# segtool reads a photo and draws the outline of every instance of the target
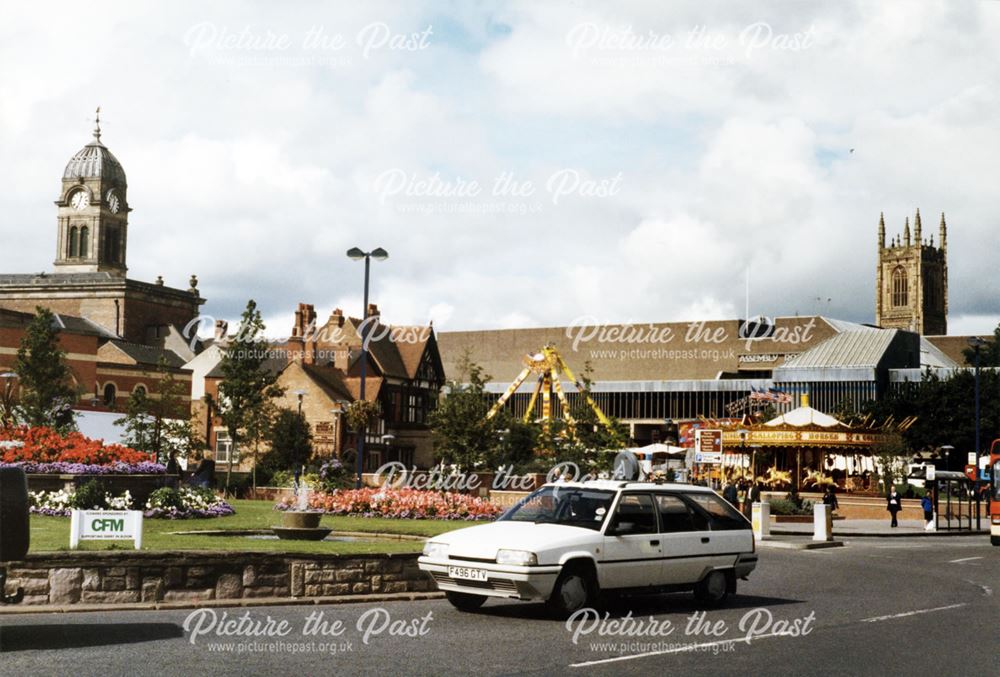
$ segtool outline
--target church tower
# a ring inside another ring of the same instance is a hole
[[[896,328],[916,332],[922,335],[945,335],[947,331],[947,275],[946,248],[947,238],[945,217],[942,212],[939,229],[939,245],[935,246],[933,233],[926,240],[923,236],[921,218],[918,208],[913,223],[912,240],[909,217],[905,222],[902,236],[894,236],[887,245],[884,220],[881,214],[878,229],[878,265],[876,277],[876,325],[885,328]]]
[[[57,273],[107,272],[117,277],[124,277],[127,271],[126,258],[128,215],[126,177],[121,165],[114,156],[102,143],[98,107],[92,141],[74,155],[65,167],[59,199],[55,203],[58,209],[58,231],[55,269]]]

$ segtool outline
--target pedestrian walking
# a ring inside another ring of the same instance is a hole
[[[924,514],[925,526],[926,531],[934,531],[933,508],[933,501],[929,492],[922,497],[921,503]]]
[[[895,484],[891,484],[888,496],[887,497],[887,509],[891,514],[891,522],[890,527],[893,528],[898,527],[897,515],[901,508],[901,502],[902,498],[897,490]]]
[[[831,515],[840,507],[836,496],[834,486],[827,486],[823,498],[823,503],[830,506]]]
[[[735,507],[738,507],[738,492],[734,482],[728,482],[723,490],[722,495],[729,503]]]

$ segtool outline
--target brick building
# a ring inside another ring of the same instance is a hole
[[[130,207],[126,175],[120,163],[102,141],[98,118],[91,141],[71,157],[63,171],[56,206],[56,255],[53,272],[31,273],[0,273],[0,367],[6,372],[13,363],[21,338],[37,307],[45,307],[54,312],[60,339],[79,394],[78,409],[122,411],[131,393],[141,389],[155,398],[161,361],[177,380],[190,382],[191,374],[183,365],[201,348],[182,339],[184,328],[197,317],[204,300],[198,294],[196,277],[192,276],[187,289],[168,288],[159,277],[153,284],[127,278],[127,250]]]
[[[369,312],[365,399],[379,403],[382,415],[366,436],[365,470],[370,472],[389,460],[425,468],[433,464],[433,447],[426,419],[436,402],[445,377],[433,326],[383,325],[378,307],[371,303]],[[312,430],[314,448],[318,457],[339,457],[354,450],[357,441],[345,422],[346,406],[360,398],[361,339],[362,321],[345,316],[339,308],[320,326],[313,305],[299,303],[289,340],[271,345],[267,368],[278,374],[278,383],[286,392],[276,403],[279,407],[303,412]],[[205,373],[203,385],[196,382],[193,388],[215,402],[218,398],[225,329],[219,326],[215,343],[187,365],[196,374]],[[218,417],[201,402],[194,403],[218,464],[227,463],[231,449],[229,436]],[[237,457],[239,470],[250,470],[249,460]]]
[[[130,207],[128,200],[126,175],[120,163],[102,142],[98,120],[92,141],[71,157],[63,171],[57,200],[55,272],[21,274],[0,273],[0,307],[30,313],[38,306],[44,306],[57,313],[85,319],[128,342],[138,344],[161,345],[170,333],[178,334],[197,316],[204,301],[197,291],[197,277],[192,276],[187,289],[167,287],[161,277],[151,284],[127,278],[127,250]]]

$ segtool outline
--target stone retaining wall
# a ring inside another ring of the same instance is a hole
[[[270,553],[195,552],[180,553],[95,551],[89,552],[30,554],[24,562],[6,562],[8,574],[7,592],[11,594],[18,585],[26,590],[23,604],[101,604],[219,600],[253,598],[302,598],[379,593],[427,592],[436,589],[431,579],[418,569],[415,553],[357,555]]]

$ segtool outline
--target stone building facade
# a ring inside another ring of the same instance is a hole
[[[942,336],[947,334],[948,291],[946,250],[947,242],[947,228],[944,213],[940,217],[938,245],[934,244],[934,235],[924,238],[920,213],[918,209],[914,219],[912,239],[909,218],[906,219],[902,235],[893,237],[887,246],[884,217],[880,217],[878,232],[878,260],[876,278],[876,311],[875,324],[880,327],[902,329],[924,335]]]

